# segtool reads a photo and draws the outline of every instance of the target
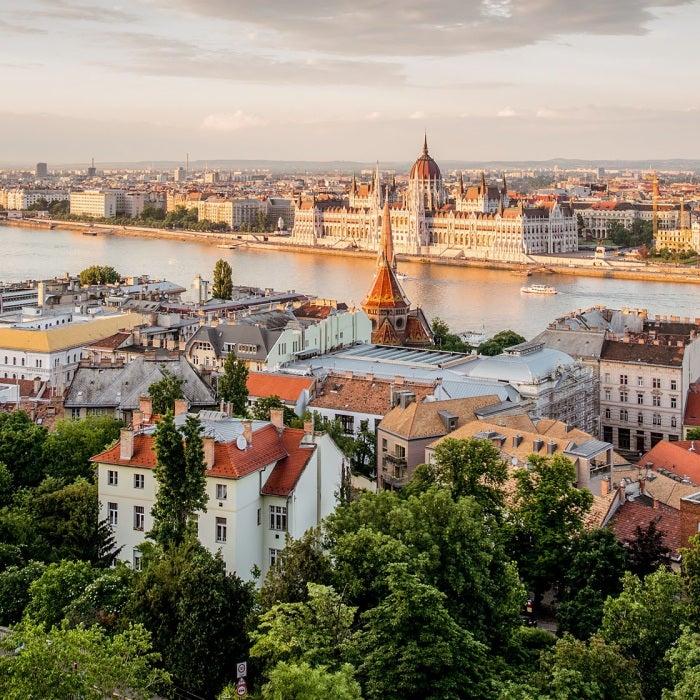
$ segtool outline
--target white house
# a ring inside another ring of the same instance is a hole
[[[335,509],[343,472],[343,456],[329,436],[314,432],[311,423],[304,430],[288,428],[282,424],[282,411],[272,411],[271,422],[242,420],[214,411],[204,411],[199,414],[203,426],[208,503],[206,511],[199,516],[198,535],[201,543],[213,552],[221,551],[228,570],[250,580],[256,566],[264,576],[284,546],[287,533],[296,540]],[[152,426],[142,430],[123,429],[119,443],[91,459],[97,466],[100,516],[112,525],[117,545],[122,547],[120,557],[139,569],[142,561],[138,549],[153,526],[151,510],[155,502],[158,485],[153,472],[156,462]],[[176,416],[176,424],[183,425],[186,415]]]

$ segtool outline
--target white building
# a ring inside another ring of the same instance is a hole
[[[220,412],[203,412],[199,414],[204,428],[204,445],[208,502],[206,510],[198,518],[198,538],[212,552],[220,551],[228,569],[244,579],[252,579],[251,571],[256,567],[265,575],[284,547],[287,534],[297,540],[309,529],[316,526],[335,509],[343,472],[343,456],[327,434],[315,434],[310,423],[304,430],[286,428],[282,423],[282,411],[273,411],[271,422],[249,421],[228,417]],[[156,462],[153,433],[148,430],[123,429],[117,445],[92,458],[97,467],[100,516],[112,524],[117,545],[122,547],[120,557],[140,569],[140,555],[138,549],[153,526],[151,510],[155,503],[158,485],[153,472]],[[176,424],[183,425],[186,416],[176,416]]]
[[[68,190],[58,189],[43,189],[21,188],[17,188],[6,191],[6,198],[7,202],[6,207],[9,210],[25,210],[36,203],[40,199],[44,199],[49,204],[55,201],[64,201],[69,199],[70,195]]]
[[[117,194],[113,191],[86,190],[79,192],[72,192],[70,196],[70,213],[77,215],[85,215],[97,218],[110,218],[116,216],[117,210]]]

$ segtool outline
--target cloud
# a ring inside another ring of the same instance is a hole
[[[497,117],[505,118],[509,118],[513,117],[518,116],[518,113],[509,106],[508,106],[497,112]]]
[[[606,35],[640,35],[646,33],[657,9],[691,4],[694,0],[591,0],[579,3],[556,0],[443,0],[431,3],[420,0],[357,0],[352,3],[330,0],[322,5],[316,0],[250,2],[246,0],[151,0],[162,8],[246,26],[249,31],[259,29],[274,37],[275,44],[298,50],[319,51],[334,55],[405,56],[449,56],[519,47],[575,34]]]
[[[216,79],[242,83],[266,84],[271,83],[344,85],[405,84],[405,76],[400,66],[393,62],[383,61],[319,58],[306,55],[281,58],[271,51],[267,56],[261,53],[252,54],[227,48],[204,47],[181,39],[136,32],[106,32],[103,36],[103,47],[118,50],[120,57],[118,62],[102,61],[102,65],[118,71],[143,75]]]
[[[41,34],[45,34],[48,33],[44,30],[18,24],[12,22],[8,22],[4,20],[0,20],[0,33],[11,34]]]
[[[425,120],[426,116],[425,112],[419,110],[419,111],[414,112],[407,117],[411,120]]]
[[[127,12],[120,5],[94,4],[84,4],[72,2],[65,0],[38,0],[36,10],[29,7],[22,7],[22,16],[37,19],[47,19],[73,21],[88,21],[109,24],[116,22],[136,22],[139,18],[139,14]]]
[[[247,114],[240,109],[232,113],[218,114],[207,115],[202,123],[202,128],[208,130],[228,132],[253,127],[265,126],[269,123],[261,118],[254,115]]]
[[[567,115],[561,111],[548,108],[539,108],[536,112],[536,117],[544,119],[562,119],[567,117]]]

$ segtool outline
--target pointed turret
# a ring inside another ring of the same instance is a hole
[[[380,248],[380,253],[378,265],[382,265],[382,257],[392,269],[396,271],[396,262],[393,244],[393,238],[391,224],[389,201],[389,193],[387,188],[382,217],[381,243]]]
[[[486,192],[485,173],[482,170],[480,188],[480,194],[485,196]]]
[[[462,197],[464,196],[464,183],[463,174],[460,170],[459,192],[461,198]]]
[[[424,140],[423,155],[427,156],[428,154],[427,136],[427,132],[428,131],[424,132]]]
[[[351,192],[354,196],[357,192],[356,185],[356,177],[354,171],[353,174],[351,188]]]
[[[507,189],[505,173],[503,173],[502,177],[502,181],[501,192],[503,195],[507,194]]]

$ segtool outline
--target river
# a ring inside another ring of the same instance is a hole
[[[152,279],[164,278],[189,288],[196,273],[211,280],[216,261],[222,257],[231,264],[234,284],[270,287],[280,291],[294,290],[359,305],[372,280],[375,265],[371,259],[245,248],[221,249],[207,243],[113,235],[84,236],[79,232],[0,226],[0,282],[50,278],[67,272],[75,274],[92,264],[109,265],[124,275],[148,274]],[[700,314],[700,285],[552,275],[518,276],[512,272],[409,262],[401,262],[400,269],[409,277],[401,283],[412,304],[421,306],[429,320],[439,315],[454,332],[473,330],[492,334],[508,327],[531,339],[553,319],[568,312],[593,306],[646,308],[650,315],[674,315],[693,319]],[[559,293],[553,296],[521,295],[520,286],[532,283],[546,283],[555,286]]]

